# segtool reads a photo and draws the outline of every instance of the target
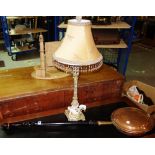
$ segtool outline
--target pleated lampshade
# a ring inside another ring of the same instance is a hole
[[[103,60],[102,62],[103,58],[102,56],[96,47],[95,43],[94,42],[91,30],[91,23],[89,20],[85,20],[81,19],[82,20],[75,19],[73,19],[68,21],[67,29],[66,34],[60,46],[55,52],[53,56],[54,62],[56,67],[62,70],[67,72],[72,70],[73,67],[79,67],[79,71],[82,72],[94,71],[98,69],[102,66]]]

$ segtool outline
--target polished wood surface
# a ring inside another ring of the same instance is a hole
[[[35,34],[36,33],[40,33],[47,32],[47,30],[45,29],[39,28],[29,29],[31,28],[27,28],[25,29],[16,31],[15,29],[11,29],[11,31],[9,31],[9,35],[22,35],[31,33]]]
[[[51,42],[45,42],[45,52],[46,62],[46,66],[49,67],[54,66],[53,61],[53,55],[56,50],[57,50],[61,43],[61,41],[53,41]]]
[[[73,82],[72,75],[61,79],[47,80],[38,80],[31,77],[31,73],[34,71],[33,67],[28,67],[26,68],[21,68],[9,70],[0,71],[0,87],[1,85],[0,94],[0,123],[11,122],[18,122],[18,121],[31,119],[43,116],[53,115],[54,114],[63,113],[67,106],[69,106],[72,100],[73,90]],[[81,104],[85,104],[89,107],[93,107],[105,104],[113,103],[117,102],[121,100],[121,96],[122,88],[124,80],[124,77],[115,71],[111,68],[105,65],[104,64],[100,71],[94,73],[82,74],[80,75],[79,80],[78,90],[79,101]]]
[[[20,68],[8,70],[1,70],[0,73],[0,87],[1,85],[0,94],[0,101],[4,99],[8,99],[17,96],[23,96],[34,93],[38,93],[47,90],[45,91],[52,90],[65,89],[72,88],[73,86],[73,81],[72,76],[66,77],[66,78],[51,80],[37,80],[30,76],[33,71],[33,67],[26,67],[24,68]],[[116,80],[122,80],[123,78],[123,76],[106,65],[103,65],[102,69],[98,72],[85,74],[81,74],[79,78],[79,86],[84,85],[88,85],[91,83],[95,83],[103,81],[103,82],[106,81],[106,82]]]

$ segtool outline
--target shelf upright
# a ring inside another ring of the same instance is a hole
[[[59,18],[61,17],[57,16],[54,16],[54,40],[57,41],[59,40],[59,31],[58,27],[60,19]]]
[[[123,40],[126,42],[127,46],[127,48],[120,48],[118,53],[118,57],[117,61],[118,71],[124,75],[126,74],[127,67],[128,63],[129,56],[131,51],[132,46],[132,42],[134,34],[134,27],[136,22],[136,18],[135,16],[133,17],[125,17],[125,21],[131,25],[130,29],[122,30],[122,34],[121,32]]]
[[[12,54],[11,49],[11,40],[9,34],[9,30],[7,22],[7,20],[6,16],[1,16],[2,31],[3,31],[4,44],[9,56],[13,55]]]

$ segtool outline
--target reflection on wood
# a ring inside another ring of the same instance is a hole
[[[64,78],[51,80],[40,80],[32,78],[31,74],[34,68],[30,67],[27,68],[21,68],[9,70],[0,71],[0,87],[1,85],[0,94],[0,123],[10,122],[16,122],[24,120],[27,120],[39,117],[56,114],[63,113],[65,109],[69,106],[72,100],[73,92],[73,84],[72,75]],[[104,64],[100,71],[93,73],[81,74],[79,79],[78,92],[79,100],[80,104],[85,104],[89,107],[95,107],[104,104],[114,103],[121,100],[121,96],[122,88],[124,80],[123,76],[118,73],[109,67]]]

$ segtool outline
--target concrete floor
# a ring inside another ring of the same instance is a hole
[[[0,70],[4,70],[8,69],[17,68],[30,66],[34,66],[39,64],[40,63],[39,54],[37,51],[29,52],[25,53],[21,53],[21,54],[17,56],[17,61],[13,61],[10,56],[8,56],[7,52],[4,51],[0,51],[0,60],[3,60],[5,63],[5,67],[0,67]]]
[[[140,44],[133,44],[132,49],[132,51],[129,58],[128,65],[127,69],[126,76],[127,81],[132,80],[138,80],[153,86],[155,87],[155,48],[146,48],[144,47]]]

